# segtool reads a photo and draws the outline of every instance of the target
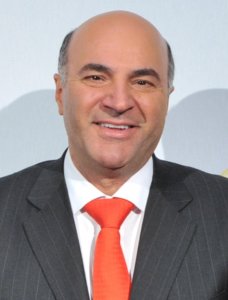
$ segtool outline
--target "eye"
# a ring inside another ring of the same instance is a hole
[[[101,87],[106,84],[107,84],[108,80],[107,76],[106,76],[102,74],[89,74],[85,75],[82,79],[82,80],[86,85],[94,87]]]
[[[147,85],[151,85],[149,86],[154,85],[152,83],[146,80],[137,80],[137,84],[140,85],[144,86]]]
[[[156,89],[157,86],[156,85],[153,81],[154,80],[142,79],[134,79],[132,83],[134,88],[140,90],[145,91],[143,90],[148,91],[150,91]]]
[[[97,75],[91,75],[87,76],[83,79],[87,80],[96,81],[103,80],[101,76]]]

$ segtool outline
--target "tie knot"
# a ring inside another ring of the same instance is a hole
[[[119,229],[124,220],[132,209],[133,209],[134,205],[130,202],[127,200],[119,198],[103,199],[105,198],[99,198],[89,202],[89,203],[85,205],[84,209],[101,227],[102,228],[115,228]]]

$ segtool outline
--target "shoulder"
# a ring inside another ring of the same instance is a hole
[[[165,183],[168,185],[179,183],[184,183],[186,187],[190,187],[191,191],[206,190],[207,192],[211,192],[216,190],[224,194],[225,193],[228,197],[228,179],[219,175],[211,174],[195,168],[159,159],[155,157],[154,160],[154,169],[157,181]]]
[[[38,178],[42,172],[48,171],[53,172],[62,172],[63,174],[63,157],[59,158],[61,159],[55,160],[45,161],[32,166],[4,177],[0,178],[0,201],[7,196],[24,192],[24,193],[31,188]]]

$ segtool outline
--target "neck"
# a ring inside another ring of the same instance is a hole
[[[131,175],[127,175],[122,168],[115,170],[104,168],[99,168],[101,169],[89,167],[89,169],[85,168],[81,168],[80,165],[76,164],[75,165],[84,177],[92,184],[98,189],[105,194],[111,196],[128,180]]]
[[[125,182],[139,170],[143,167],[147,160],[145,155],[145,161],[135,160],[134,163],[124,165],[117,168],[109,167],[98,163],[98,162],[91,160],[87,160],[83,157],[79,157],[70,151],[71,158],[75,166],[84,177],[93,185],[102,192],[107,195],[112,196]]]
[[[86,163],[79,160],[72,155],[71,154],[71,158],[75,166],[84,177],[93,185],[102,192],[107,195],[111,196],[130,178],[134,173],[138,171],[139,168],[135,170],[129,170],[129,168],[125,166],[122,167],[117,169],[113,169],[105,167],[103,167],[98,164],[91,164],[87,165]]]

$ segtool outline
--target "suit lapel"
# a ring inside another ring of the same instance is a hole
[[[63,174],[60,172],[45,169],[41,174],[31,192],[29,198],[31,213],[29,218],[24,224],[25,231],[34,253],[57,300],[64,299],[73,299],[77,300],[85,299],[89,299],[84,273],[82,259],[74,222],[66,190]]]
[[[154,177],[148,201],[143,224],[140,240],[133,281],[131,300],[141,299],[162,300],[167,299],[169,292],[189,246],[190,246],[196,227],[192,222],[187,208],[192,200],[183,183],[183,178],[179,181],[173,174],[169,174],[168,169],[163,167],[161,162],[159,163],[155,157]]]

